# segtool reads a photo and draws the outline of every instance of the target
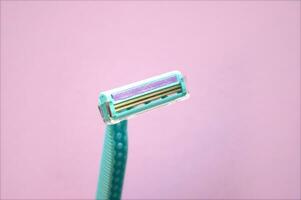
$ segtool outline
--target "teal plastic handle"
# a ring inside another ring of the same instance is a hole
[[[128,147],[127,128],[127,119],[116,124],[111,125],[107,125],[105,132],[105,138],[104,142],[102,158],[101,163],[100,172],[96,197],[97,200],[120,200],[122,193],[123,182],[125,173],[127,158]]]

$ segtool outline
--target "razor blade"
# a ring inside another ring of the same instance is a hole
[[[168,73],[157,76],[141,81],[137,82],[121,87],[111,90],[100,93],[98,105],[101,115],[105,123],[110,124],[114,124],[134,116],[138,114],[160,106],[169,104],[176,101],[182,100],[188,97],[188,93],[186,88],[186,84],[183,75],[178,71],[173,71]]]

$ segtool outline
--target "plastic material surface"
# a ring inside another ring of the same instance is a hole
[[[127,157],[128,144],[127,141],[127,120],[125,120],[113,125],[107,125],[105,132],[105,138],[103,148],[103,153],[102,158],[99,178],[96,199],[104,199],[117,200],[121,198],[123,183],[125,172]]]

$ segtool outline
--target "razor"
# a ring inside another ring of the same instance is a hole
[[[183,75],[178,71],[174,71],[167,73],[121,87],[100,93],[98,101],[98,105],[103,121],[107,124],[105,130],[105,136],[99,177],[97,190],[96,199],[108,199],[117,200],[121,198],[126,166],[128,148],[127,123],[127,119],[149,110],[187,98],[188,94],[185,81]]]

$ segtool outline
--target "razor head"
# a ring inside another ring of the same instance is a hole
[[[102,117],[105,123],[110,124],[114,124],[133,116],[138,114],[160,106],[169,104],[173,102],[185,99],[188,95],[183,75],[178,71],[173,71],[168,73],[157,76],[141,81],[127,85],[122,87],[100,93],[98,105]]]

